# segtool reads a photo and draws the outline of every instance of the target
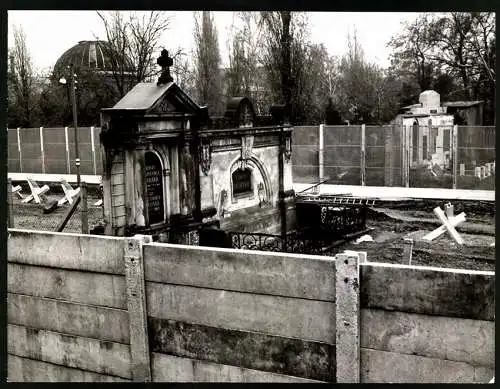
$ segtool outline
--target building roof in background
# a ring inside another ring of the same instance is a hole
[[[114,49],[109,42],[100,40],[90,41],[86,40],[80,42],[63,53],[56,62],[54,66],[54,71],[57,75],[65,73],[67,66],[73,64],[76,69],[102,71],[109,71],[113,69],[112,64],[113,59],[109,51]],[[133,66],[131,61],[127,58],[127,69],[124,70],[129,72],[133,71]]]
[[[443,102],[441,106],[448,107],[466,108],[482,104],[483,103],[485,103],[482,101],[455,101],[451,102]]]

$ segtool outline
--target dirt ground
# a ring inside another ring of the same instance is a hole
[[[441,225],[432,210],[437,206],[444,208],[445,201],[422,200],[404,201],[378,202],[368,210],[367,227],[371,228],[370,235],[374,242],[364,242],[357,244],[353,240],[338,247],[340,251],[346,250],[367,251],[367,261],[408,264],[408,259],[403,256],[403,238],[412,238],[414,242],[412,253],[412,265],[495,271],[495,203],[489,202],[454,201],[454,215],[465,212],[467,220],[456,228],[466,243],[462,248],[446,233],[431,242],[421,241],[423,236]],[[14,198],[14,228],[55,231],[64,218],[70,206],[66,204],[49,214],[44,214],[43,205],[22,203],[20,199]],[[88,222],[90,229],[102,223],[102,207],[93,204],[100,198],[98,188],[89,187]],[[63,232],[81,233],[80,206],[68,223]],[[51,187],[50,195],[46,196],[47,200],[59,200],[63,194],[57,187]],[[25,188],[22,193],[28,193]]]
[[[483,202],[453,202],[455,216],[463,211],[466,215],[466,221],[455,227],[465,241],[463,246],[458,245],[447,232],[430,242],[423,241],[421,237],[442,225],[432,211],[437,205],[444,209],[445,201],[437,201],[421,200],[421,201],[389,202],[379,202],[368,211],[367,226],[373,229],[368,233],[374,241],[356,244],[354,240],[341,246],[341,250],[367,251],[367,261],[408,264],[408,258],[403,255],[404,238],[413,238],[413,244],[411,264],[415,265],[489,271],[495,271],[495,203]]]

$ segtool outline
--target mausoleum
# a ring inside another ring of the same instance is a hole
[[[103,146],[103,185],[105,234],[122,236],[140,233],[151,234],[160,240],[196,244],[201,229],[220,228],[227,231],[282,233],[293,227],[294,215],[291,167],[291,128],[285,124],[281,108],[275,107],[273,116],[265,118],[256,116],[251,102],[247,97],[236,97],[229,100],[224,118],[209,118],[207,107],[200,106],[175,83],[169,72],[172,61],[165,49],[157,62],[164,69],[157,83],[139,83],[112,108],[103,109],[101,115],[101,142]]]

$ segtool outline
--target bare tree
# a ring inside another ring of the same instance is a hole
[[[299,114],[300,104],[297,100],[298,94],[297,82],[303,78],[301,74],[304,70],[304,58],[307,45],[307,18],[305,14],[287,11],[273,12],[260,12],[260,26],[263,31],[262,37],[263,47],[261,61],[266,71],[270,89],[273,93],[274,102],[280,102],[285,104],[286,114],[290,120],[294,121]]]
[[[201,105],[208,105],[209,113],[217,115],[221,115],[223,108],[222,100],[221,63],[216,26],[211,13],[207,11],[203,11],[200,13],[195,13],[194,18],[195,26],[194,30],[195,48],[196,83],[198,94],[198,99]]]
[[[260,32],[258,28],[258,23],[257,14],[252,12],[239,12],[235,14],[228,41],[229,65],[226,76],[226,93],[229,97],[245,95],[257,103],[260,99],[258,95],[259,90],[258,63],[259,40]]]
[[[14,41],[14,45],[9,51],[9,72],[8,76],[9,88],[9,122],[17,122],[17,126],[30,126],[33,122],[35,113],[37,109],[36,98],[37,100],[36,85],[36,78],[34,73],[32,59],[27,47],[26,40],[26,35],[21,26],[14,26],[13,33]]]
[[[111,60],[110,67],[120,96],[125,95],[132,86],[139,82],[150,81],[158,72],[155,55],[161,47],[159,41],[163,33],[168,29],[169,19],[165,17],[162,12],[156,11],[145,13],[132,12],[126,17],[122,11],[115,11],[108,14],[97,12],[104,25],[106,33],[106,38],[110,45],[102,47]]]

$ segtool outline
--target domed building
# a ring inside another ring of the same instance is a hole
[[[77,74],[84,72],[97,72],[103,74],[112,74],[113,70],[119,69],[119,65],[116,60],[116,56],[113,52],[113,48],[109,42],[99,40],[91,41],[86,40],[80,42],[63,53],[54,65],[53,75],[58,79],[63,76],[67,75],[67,69],[72,63]],[[127,57],[124,62],[124,66],[123,71],[132,75],[134,70],[133,64]]]
[[[135,85],[135,77],[134,67],[131,60],[127,58],[123,61],[117,61],[118,56],[109,42],[98,40],[85,40],[66,50],[55,63],[51,77],[52,89],[60,95],[59,104],[69,104],[64,120],[71,119],[69,84],[69,66],[73,65],[77,83],[76,94],[79,125],[87,126],[98,125],[100,120],[100,108],[112,106]],[[66,85],[61,85],[59,81],[62,78],[68,79]]]

